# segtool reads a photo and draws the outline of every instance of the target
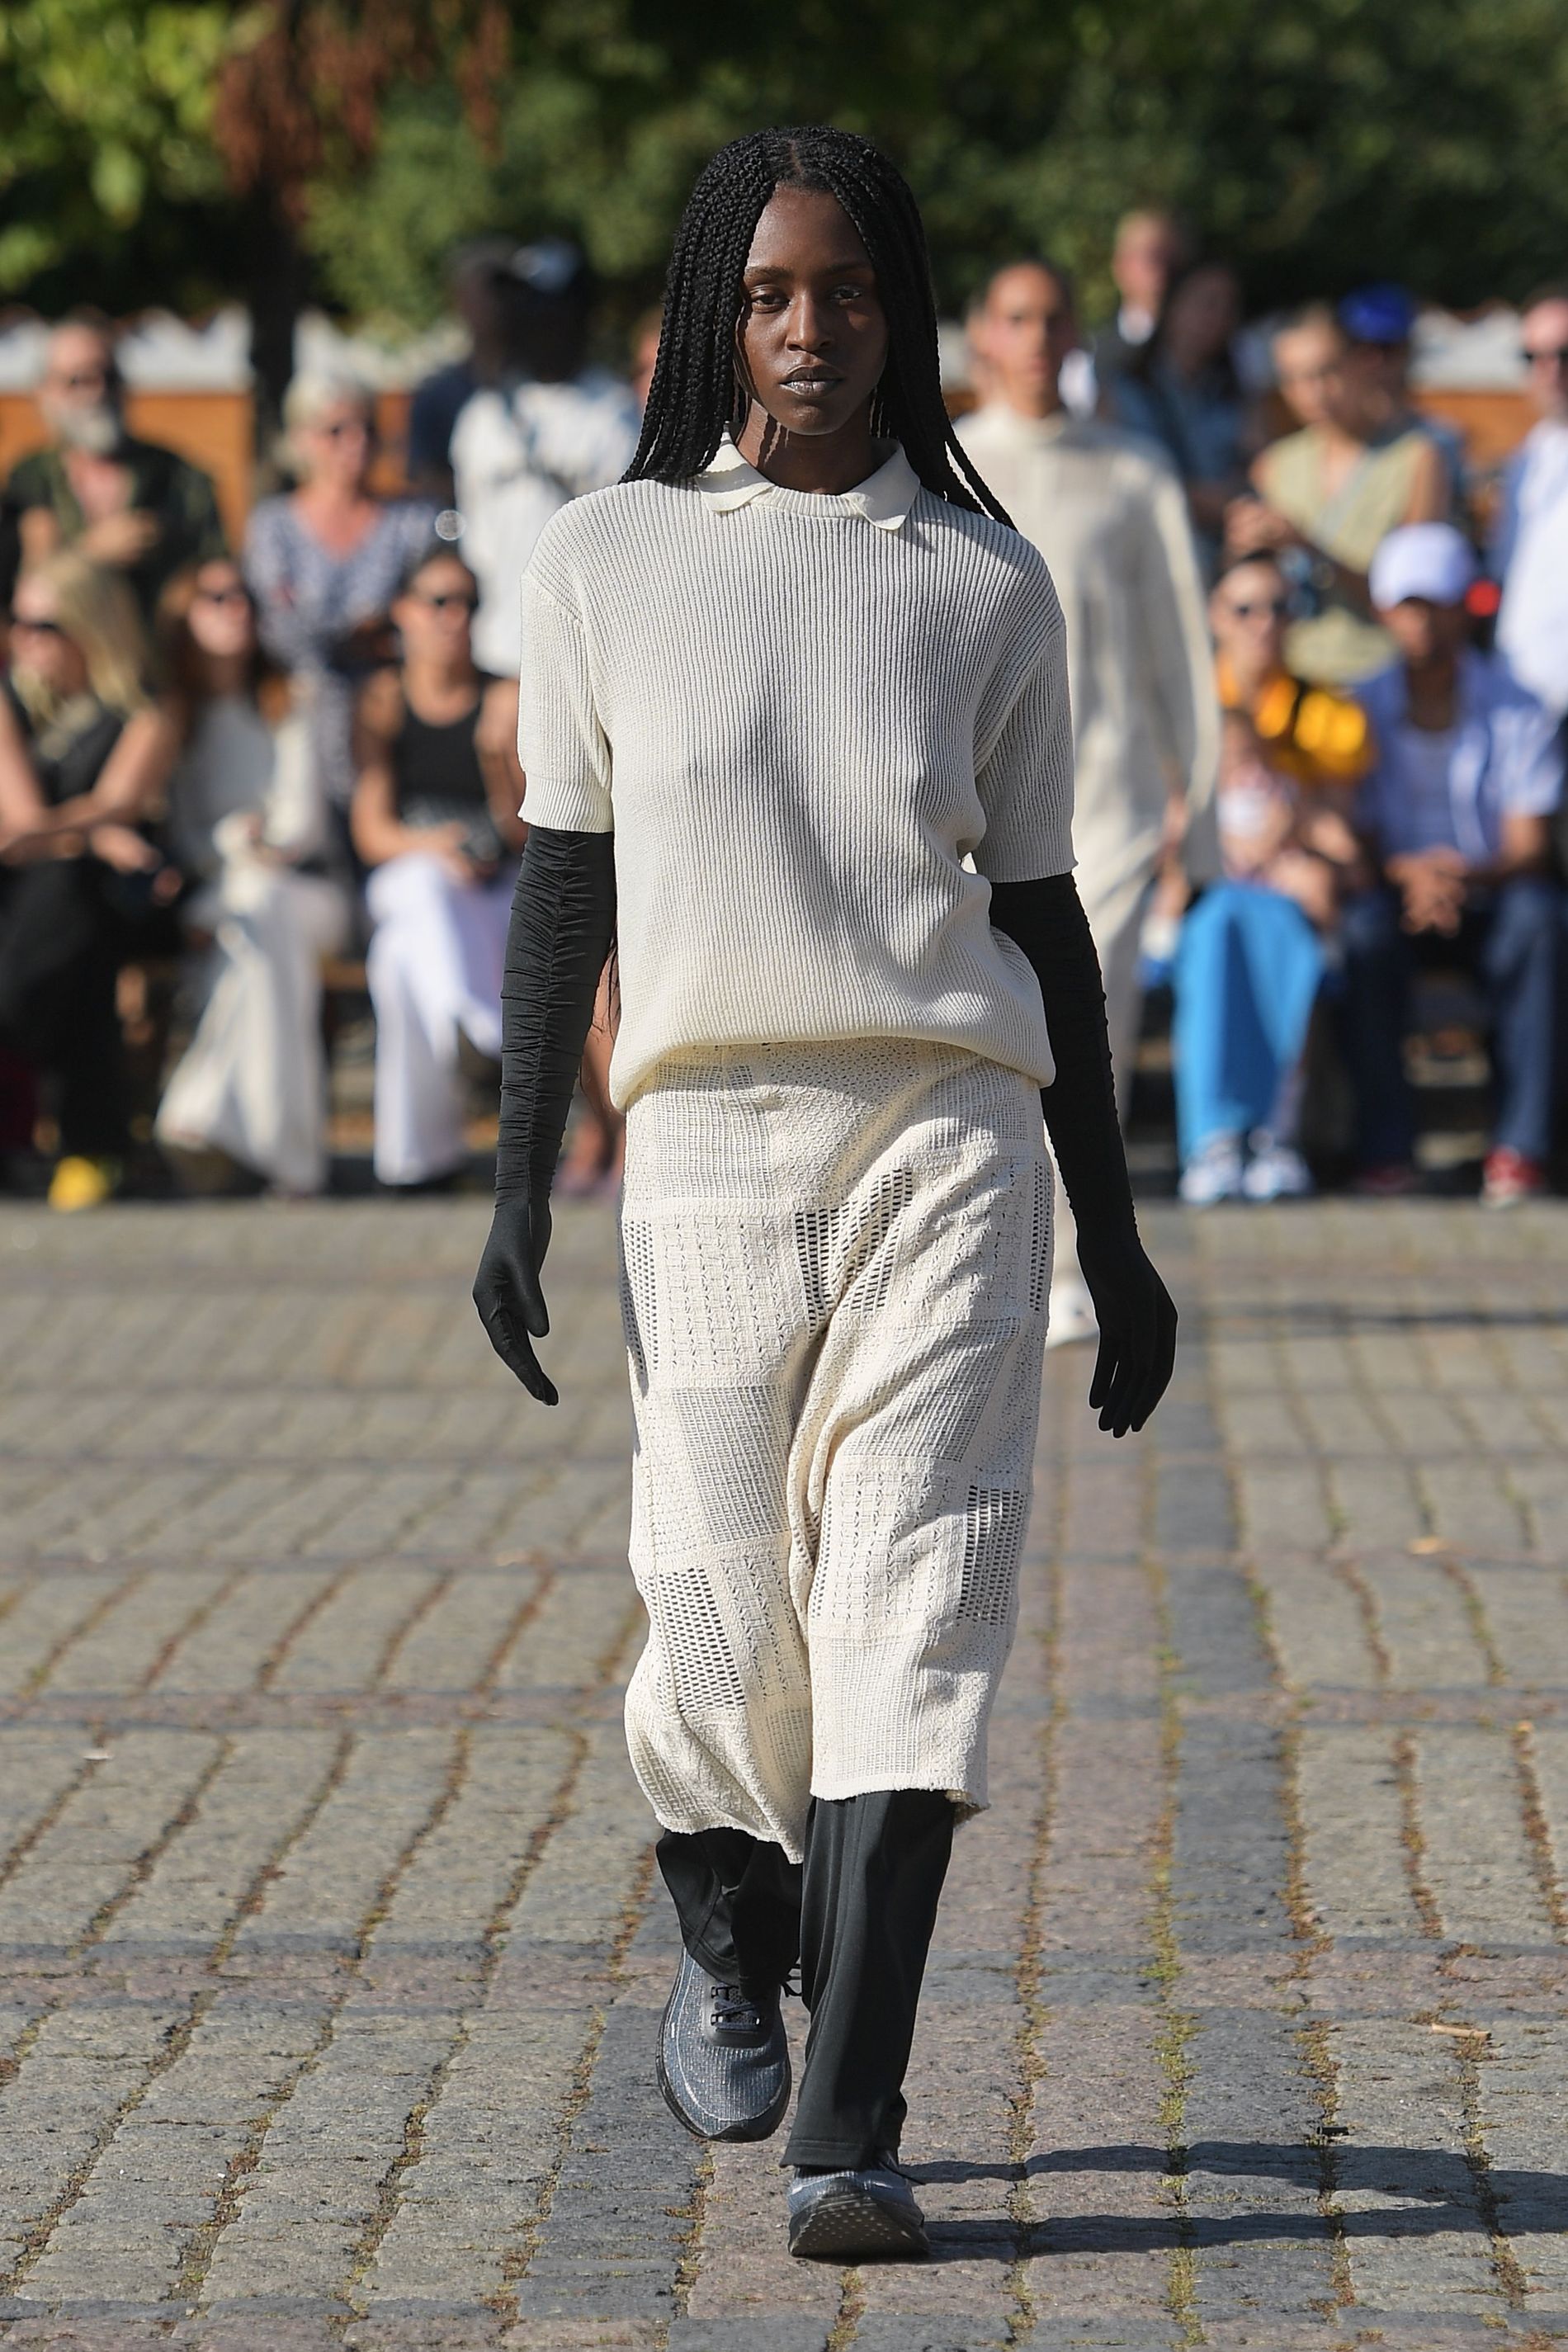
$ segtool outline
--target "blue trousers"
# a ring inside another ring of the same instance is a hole
[[[1546,1158],[1550,1141],[1563,898],[1557,884],[1542,877],[1521,877],[1500,885],[1464,912],[1459,931],[1453,938],[1403,932],[1397,894],[1382,888],[1352,899],[1344,910],[1342,933],[1345,951],[1344,1048],[1356,1095],[1358,1154],[1363,1167],[1406,1163],[1414,1150],[1414,1111],[1401,1049],[1408,1024],[1410,980],[1418,963],[1462,968],[1479,981],[1488,1001],[1498,1101],[1494,1142],[1540,1161]]]
[[[1244,1135],[1259,1127],[1279,1127],[1280,1100],[1301,1059],[1313,1005],[1325,971],[1322,947],[1308,918],[1290,898],[1259,885],[1225,881],[1207,891],[1183,921],[1173,970],[1175,1005],[1173,1033],[1179,1150],[1184,1160],[1216,1133]]]

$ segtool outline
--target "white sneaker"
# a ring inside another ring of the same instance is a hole
[[[1310,1197],[1315,1190],[1311,1175],[1300,1151],[1261,1132],[1253,1139],[1252,1153],[1242,1176],[1242,1188],[1247,1200],[1258,1202]]]
[[[1075,1274],[1054,1280],[1049,1293],[1046,1349],[1094,1339],[1098,1337],[1098,1323],[1087,1286]]]
[[[1235,1134],[1222,1133],[1209,1137],[1198,1146],[1183,1169],[1178,1187],[1181,1199],[1190,1206],[1206,1207],[1242,1196],[1243,1165],[1240,1138]]]

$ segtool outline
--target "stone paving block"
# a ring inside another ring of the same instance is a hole
[[[1378,1636],[1387,1658],[1389,1679],[1396,1688],[1411,1690],[1479,1687],[1487,1684],[1487,1664],[1459,1584],[1435,1560],[1378,1556],[1362,1560],[1360,1573],[1374,1604]]]
[[[537,1600],[543,1581],[541,1570],[493,1570],[458,1574],[441,1589],[430,1608],[416,1620],[395,1651],[384,1676],[388,1689],[465,1692],[479,1683],[512,1637],[517,1638],[521,1614]]]
[[[0,1728],[0,1872],[4,1871],[24,1840],[35,1833],[47,1814],[90,1768],[85,1764],[83,1735],[72,1729],[47,1730],[29,1726]]]
[[[1529,2289],[1528,2313],[1568,2308],[1568,2168],[1564,2168],[1560,2119],[1568,2105],[1568,2023],[1559,2018],[1504,2018],[1489,2022],[1478,2079],[1481,2132],[1489,2165],[1489,2183],[1513,2254]]]
[[[1184,2201],[1196,2253],[1195,2315],[1204,2329],[1267,2315],[1275,2326],[1317,2316],[1334,2290],[1331,2228],[1319,2210],[1320,2160],[1308,2140],[1322,2120],[1294,2021],[1268,2011],[1203,2007],[1197,2013],[1195,2035],[1183,2054],[1191,2074],[1183,2097],[1181,2129],[1186,2149]]]
[[[253,1689],[265,1664],[304,1617],[329,1592],[334,1578],[331,1570],[279,1570],[235,1575],[207,1615],[183,1633],[148,1686],[155,1692],[212,1695]]]
[[[1417,1468],[1416,1478],[1434,1532],[1458,1548],[1516,1549],[1527,1542],[1528,1528],[1510,1492],[1504,1467],[1479,1457],[1424,1461]]]
[[[1523,1510],[1531,1546],[1544,1559],[1557,1564],[1568,1558],[1568,1469],[1561,1456],[1548,1456],[1536,1460],[1519,1461],[1510,1465],[1510,1486]]]
[[[1264,1600],[1269,1635],[1283,1675],[1299,1692],[1318,1689],[1373,1690],[1380,1679],[1361,1601],[1337,1565],[1318,1558],[1272,1550],[1256,1555],[1251,1564],[1252,1577]]]
[[[1380,1459],[1336,1458],[1327,1465],[1331,1511],[1336,1531],[1342,1541],[1359,1550],[1383,1546],[1405,1545],[1426,1532],[1424,1513],[1407,1465],[1388,1453]]]
[[[289,1646],[273,1678],[274,1688],[287,1692],[343,1692],[368,1689],[376,1681],[384,1662],[420,1610],[438,1591],[439,1580],[432,1572],[416,1568],[379,1565],[344,1577]]]
[[[1375,1412],[1382,1391],[1368,1392],[1360,1387],[1344,1391],[1308,1389],[1295,1400],[1295,1410],[1314,1444],[1325,1457],[1381,1460],[1390,1452],[1390,1437]]]
[[[1334,2201],[1344,2216],[1344,2233],[1356,2303],[1370,2315],[1422,2311],[1442,2318],[1504,2316],[1505,2305],[1495,2278],[1473,2176],[1466,2162],[1462,2095],[1452,2040],[1420,2024],[1382,2017],[1372,2022],[1339,2022],[1331,2032],[1340,2119],[1350,2137],[1336,2148]]]
[[[1274,1727],[1240,1717],[1189,1717],[1182,1736],[1172,1881],[1180,1944],[1186,1954],[1235,1952],[1264,1943],[1279,1945],[1290,1934],[1283,1902],[1289,1844],[1281,1801],[1279,1738]]]
[[[149,1679],[187,1627],[193,1626],[220,1599],[226,1580],[222,1571],[195,1569],[154,1570],[122,1592],[113,1604],[59,1654],[49,1671],[45,1686],[53,1695],[131,1694]]]
[[[9,1945],[21,1950],[68,1947],[85,1933],[106,1904],[128,1892],[138,1865],[179,1816],[221,1754],[219,1741],[202,1733],[151,1730],[119,1734],[106,1761],[98,1765],[0,1889],[0,1951]]]
[[[1413,1941],[1421,1934],[1421,1922],[1406,1875],[1402,1798],[1388,1731],[1344,1726],[1321,1731],[1309,1727],[1300,1733],[1296,1756],[1297,1801],[1303,1832],[1305,1875],[1313,1912],[1322,1929],[1336,1938]]]
[[[1236,1468],[1243,1541],[1259,1552],[1278,1546],[1293,1551],[1313,1551],[1327,1546],[1332,1534],[1321,1475],[1315,1463],[1244,1458]]]
[[[1528,1689],[1568,1688],[1568,1585],[1557,1566],[1546,1563],[1519,1568],[1489,1563],[1469,1566],[1466,1581],[1479,1604],[1489,1643],[1510,1684]]]
[[[507,1653],[496,1680],[500,1691],[574,1685],[591,1680],[622,1643],[641,1612],[628,1570],[581,1570],[559,1572]]]
[[[1522,1795],[1513,1752],[1506,1733],[1434,1726],[1416,1736],[1417,1806],[1424,1843],[1422,1871],[1436,1900],[1447,1936],[1471,1945],[1550,1944],[1553,1937],[1525,1826]]]
[[[0,1695],[21,1694],[39,1681],[49,1662],[95,1613],[109,1605],[128,1580],[121,1571],[58,1571],[42,1574],[22,1588],[0,1624]]]

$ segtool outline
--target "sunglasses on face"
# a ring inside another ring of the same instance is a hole
[[[250,598],[247,590],[238,586],[220,589],[198,589],[193,601],[211,606],[249,605]]]
[[[13,612],[10,617],[13,631],[65,639],[68,633],[57,620],[50,618],[37,618]]]
[[[456,608],[469,615],[476,608],[476,601],[472,595],[464,592],[451,592],[434,594],[420,594],[412,599],[433,612],[441,613]]]
[[[369,439],[374,437],[374,428],[366,419],[355,417],[345,419],[313,428],[321,437],[334,441],[355,436]]]
[[[1242,620],[1262,616],[1280,621],[1289,615],[1289,601],[1283,597],[1265,600],[1231,602],[1229,608],[1232,617]]]
[[[1524,364],[1533,367],[1552,366],[1559,370],[1568,367],[1568,347],[1560,346],[1532,350],[1526,347],[1521,348],[1520,356]]]
[[[109,379],[104,371],[88,371],[63,374],[52,374],[47,379],[53,389],[72,391],[100,390],[106,388]]]

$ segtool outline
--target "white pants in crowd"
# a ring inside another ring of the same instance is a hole
[[[458,1059],[460,1033],[483,1055],[500,1057],[500,993],[515,869],[487,882],[463,882],[435,856],[416,852],[391,860],[370,875],[365,896],[374,928],[367,959],[367,980],[376,1023],[374,1165],[378,1179],[392,1185],[419,1183],[449,1172],[462,1162],[464,1090]]]
[[[321,1024],[321,960],[342,946],[350,923],[347,896],[336,883],[239,856],[191,902],[190,920],[214,938],[214,980],[197,1031],[163,1094],[154,1129],[163,1141],[216,1148],[292,1193],[318,1192],[326,1182],[326,1067]]]
[[[1111,887],[1096,891],[1094,876],[1079,866],[1076,878],[1101,968],[1119,1115],[1124,1126],[1130,1103],[1141,1021],[1142,996],[1138,979],[1140,942],[1153,871],[1120,875]],[[1078,1264],[1075,1223],[1058,1173],[1056,1183],[1055,1247],[1049,1346],[1092,1335],[1094,1321]]]

